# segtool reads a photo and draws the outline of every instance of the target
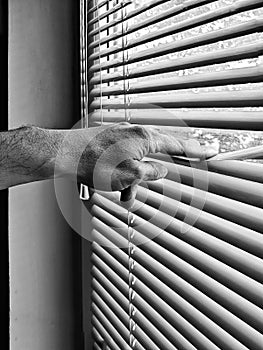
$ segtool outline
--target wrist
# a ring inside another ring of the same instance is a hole
[[[55,174],[55,169],[58,162],[59,157],[64,138],[67,131],[65,130],[61,130],[45,129],[33,126],[28,128],[30,128],[30,132],[34,139],[34,145],[35,143],[34,152],[34,164],[33,175],[37,177],[37,181],[38,180],[52,179]]]
[[[60,134],[60,132],[55,130],[45,129],[34,126],[27,126],[14,130],[11,136],[11,142],[16,145],[16,151],[12,152],[12,163],[17,165],[14,169],[14,174],[18,179],[21,178],[21,182],[27,182],[44,180],[53,178],[54,176],[55,163],[58,151],[63,138]]]

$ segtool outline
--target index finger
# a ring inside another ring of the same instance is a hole
[[[196,139],[184,136],[178,132],[159,129],[159,128],[152,127],[148,130],[150,133],[151,139],[150,152],[153,153],[159,153],[157,152],[178,156],[184,156],[188,158],[193,158],[206,159],[214,156],[218,154],[219,150],[219,144],[216,144],[208,146],[201,146],[199,142]]]

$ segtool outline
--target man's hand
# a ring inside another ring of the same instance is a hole
[[[179,133],[164,131],[158,128],[135,125],[127,123],[122,123],[111,126],[106,126],[84,130],[76,130],[71,132],[66,149],[73,146],[74,152],[83,151],[78,166],[78,180],[82,183],[100,190],[111,191],[122,191],[121,201],[126,202],[132,202],[136,194],[136,186],[143,181],[148,181],[157,180],[165,177],[167,173],[167,169],[159,163],[154,161],[145,162],[141,160],[150,153],[162,153],[204,159],[210,157],[218,153],[214,149],[201,147],[196,140],[182,137]],[[129,207],[131,203],[127,203]]]
[[[166,168],[157,162],[146,162],[142,160],[147,154],[160,152],[166,154],[198,158],[203,159],[211,157],[217,154],[216,150],[200,146],[196,140],[182,137],[176,132],[166,131],[153,127],[134,125],[127,123],[120,123],[115,125],[86,129],[60,130],[51,130],[34,127],[26,127],[8,132],[0,133],[1,148],[0,169],[0,187],[4,188],[27,182],[49,179],[55,176],[75,178],[80,182],[96,189],[106,191],[122,191],[121,201],[128,201],[133,200],[136,191],[136,187],[140,182],[156,180],[165,177],[167,173]]]

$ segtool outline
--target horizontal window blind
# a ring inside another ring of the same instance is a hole
[[[121,122],[142,125],[154,125],[161,129],[168,129],[199,140],[201,144],[209,145],[216,140],[220,145],[221,155],[205,162],[161,155],[149,155],[145,160],[156,160],[168,168],[168,176],[163,180],[140,184],[133,211],[128,213],[116,202],[116,194],[93,191],[89,205],[92,215],[92,301],[91,306],[94,349],[128,350],[195,350],[261,350],[263,342],[263,98],[263,0],[219,0],[215,1],[179,0],[102,0],[90,1],[82,0],[81,50],[82,116],[89,116],[82,126],[91,127]]]

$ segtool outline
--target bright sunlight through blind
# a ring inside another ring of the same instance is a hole
[[[129,213],[112,200],[112,194],[95,193],[92,197],[92,304],[92,317],[94,349],[127,350],[176,350],[263,350],[263,310],[263,164],[262,160],[263,130],[263,0],[185,0],[111,0],[89,1],[81,0],[81,38],[82,116],[88,115],[88,122],[82,126],[90,127],[125,121],[133,124],[156,125],[160,128],[169,128],[195,138],[202,144],[218,143],[226,159],[209,161],[202,165],[198,162],[158,155],[150,156],[165,164],[169,171],[165,180],[144,184],[139,187],[134,212]]]

